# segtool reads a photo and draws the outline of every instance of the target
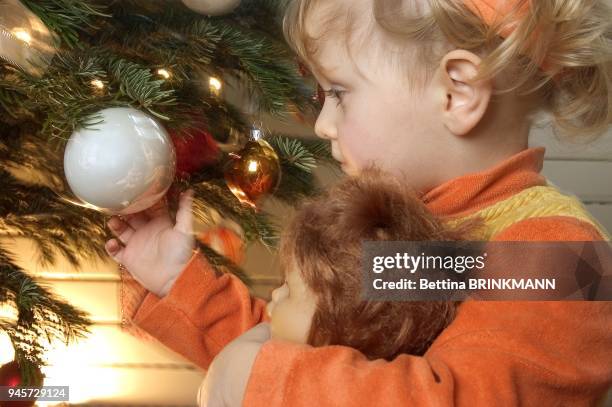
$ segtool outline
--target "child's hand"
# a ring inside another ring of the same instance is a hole
[[[243,334],[228,344],[215,358],[209,368],[206,376],[198,392],[197,400],[200,407],[237,407],[242,406],[247,385],[255,359],[264,342],[270,339],[270,329],[268,323],[261,323]]]
[[[151,208],[143,212],[127,216],[122,219],[114,215],[108,222],[109,228],[118,239],[111,239],[106,243],[105,248],[108,254],[116,261],[124,265],[137,281],[147,289],[160,297],[166,295],[174,282],[191,257],[195,243],[193,235],[192,216],[193,192],[189,191],[181,196],[175,224],[171,220],[165,198]]]

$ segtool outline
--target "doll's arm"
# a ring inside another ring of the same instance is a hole
[[[213,269],[200,254],[195,254],[181,273],[167,295],[161,298],[150,292],[132,317],[134,323],[168,347],[205,369],[220,350],[229,342],[257,324],[266,320],[265,301],[252,297],[247,287],[235,276],[227,274],[217,277]]]

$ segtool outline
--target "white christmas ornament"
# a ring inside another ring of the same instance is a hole
[[[232,11],[240,4],[240,0],[182,0],[185,5],[192,10],[201,14],[213,16],[216,16],[230,13]]]
[[[53,35],[38,16],[33,13],[17,0],[0,0],[0,58],[33,75],[42,75],[56,51]]]
[[[77,130],[68,141],[64,154],[64,172],[67,183],[81,205],[107,213],[124,215],[139,212],[150,207],[163,197],[173,181],[176,161],[174,147],[165,129],[152,118],[141,111],[131,108],[108,108],[97,113],[101,118],[100,123]]]

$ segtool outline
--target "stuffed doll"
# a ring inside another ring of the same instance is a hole
[[[270,322],[271,338],[318,346],[341,345],[354,348],[370,359],[381,359],[391,360],[400,354],[423,355],[438,335],[453,319],[460,303],[453,301],[370,301],[361,299],[361,277],[362,241],[452,241],[467,240],[480,226],[479,220],[467,221],[451,228],[431,214],[416,194],[399,181],[375,168],[369,168],[356,177],[351,177],[341,181],[325,193],[304,203],[282,235],[279,254],[284,283],[274,291],[266,309]]]
[[[272,338],[289,340],[314,346],[343,345],[357,349],[370,359],[382,358],[389,360],[402,353],[422,355],[437,336],[453,320],[458,303],[449,301],[370,301],[361,299],[361,282],[362,241],[455,241],[467,239],[479,226],[476,220],[451,229],[430,213],[417,195],[393,177],[371,167],[357,177],[347,178],[321,196],[305,203],[285,231],[280,246],[280,262],[285,284],[272,292],[272,300],[267,307]]]

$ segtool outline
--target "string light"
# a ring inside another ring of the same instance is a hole
[[[14,359],[14,349],[11,341],[8,335],[5,335],[5,333],[0,331],[0,366],[11,361]],[[0,320],[3,320],[4,322],[12,324],[18,321],[18,312],[16,306],[11,301],[11,304],[7,303],[0,304]]]
[[[167,70],[162,68],[157,70],[157,74],[161,76],[165,79],[169,79],[171,76],[170,72]]]
[[[101,80],[97,79],[91,81],[91,85],[96,88],[101,90],[104,89],[105,85],[104,84]]]
[[[32,37],[31,36],[26,30],[22,29],[15,29],[13,32],[14,36],[20,40],[30,45],[32,41]]]
[[[211,93],[215,95],[215,96],[219,96],[221,92],[222,87],[222,83],[218,78],[214,77],[210,77],[209,82],[209,86]]]

